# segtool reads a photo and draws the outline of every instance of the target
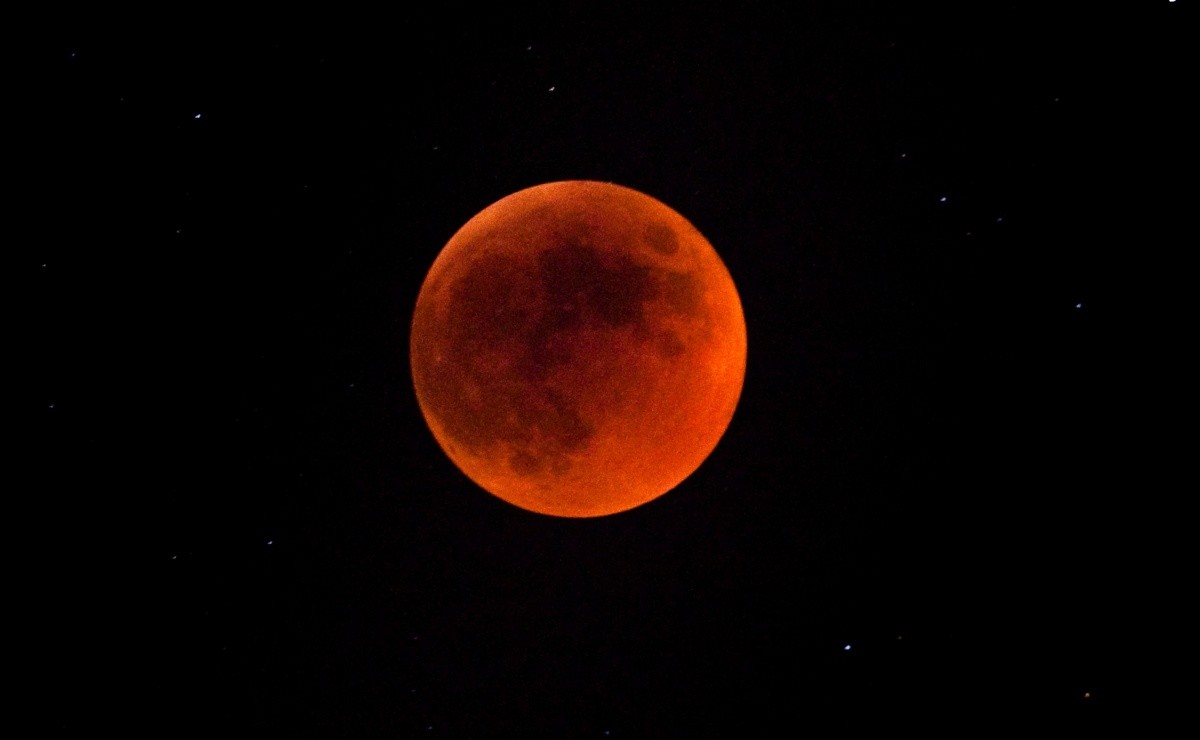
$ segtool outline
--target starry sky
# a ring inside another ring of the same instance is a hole
[[[1180,398],[1166,391],[1186,348],[1164,318],[1183,238],[1187,69],[1195,24],[1187,1],[1103,5],[994,2],[919,9],[844,3],[539,3],[493,10],[450,2],[424,12],[310,11],[289,19],[58,17],[31,28],[20,42],[13,149],[33,162],[10,202],[35,224],[9,250],[31,380],[19,397],[32,417],[18,457],[33,470],[13,493],[30,503],[14,610],[34,655],[25,670],[45,731],[242,732],[327,737],[738,737],[777,727],[821,737],[875,726],[967,736],[986,728],[1084,730],[1161,717],[1175,702],[1164,673],[1183,595],[1173,570],[1186,541],[1173,508],[1185,489],[1164,473],[1184,445],[1156,441],[1162,420],[1180,416]],[[694,476],[657,501],[618,516],[572,521],[530,514],[483,493],[450,463],[427,430],[413,395],[406,343],[418,288],[440,247],[477,211],[517,189],[559,179],[607,180],[639,189],[686,215],[718,250],[740,290],[750,346],[744,392],[726,436]]]

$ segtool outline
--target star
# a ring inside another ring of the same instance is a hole
[[[845,644],[843,648],[843,651],[850,651],[852,646],[850,645],[852,644]]]
[[[198,120],[199,119],[200,119],[202,115],[201,113],[197,113],[194,115],[194,119]]]
[[[944,203],[947,202],[947,196],[941,196],[938,201]]]

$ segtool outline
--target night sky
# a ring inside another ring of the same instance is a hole
[[[1183,416],[1181,398],[1166,390],[1189,343],[1162,317],[1188,250],[1182,216],[1195,176],[1181,155],[1195,84],[1186,74],[1197,25],[1187,1],[1103,4],[982,3],[926,11],[845,3],[564,3],[485,11],[466,4],[373,13],[310,11],[269,23],[214,15],[60,17],[21,31],[10,152],[26,163],[10,181],[10,214],[34,223],[6,239],[30,381],[17,395],[33,418],[18,448],[16,542],[13,648],[31,657],[16,676],[38,703],[33,727],[75,735],[110,727],[153,737],[250,732],[325,737],[667,737],[828,736],[868,727],[969,737],[988,729],[1085,731],[1158,721],[1179,703],[1169,678],[1187,579],[1174,574],[1186,541],[1177,507],[1189,488],[1165,473],[1185,444],[1155,439]],[[644,191],[685,215],[715,246],[740,289],[750,345],[744,391],[729,430],[708,460],[676,490],[632,512],[581,521],[529,514],[481,491],[442,454],[415,404],[407,339],[419,285],[442,246],[474,213],[515,190],[564,178],[610,181]]]

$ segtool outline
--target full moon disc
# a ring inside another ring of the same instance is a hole
[[[561,517],[596,517],[629,510],[663,495],[691,475],[713,451],[732,419],[742,389],[746,362],[746,331],[740,300],[732,278],[711,244],[688,220],[662,202],[628,187],[593,181],[561,181],[527,188],[500,199],[474,216],[453,235],[433,263],[419,293],[412,322],[410,354],[415,392],[424,417],[437,442],[457,467],[484,490],[520,508]]]

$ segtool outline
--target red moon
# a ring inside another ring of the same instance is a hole
[[[437,442],[460,470],[486,491],[525,510],[561,517],[598,517],[632,509],[663,495],[692,474],[713,451],[732,419],[744,383],[747,344],[742,305],[730,273],[706,238],[680,214],[652,197],[624,186],[594,181],[560,181],[527,188],[494,202],[463,225],[438,254],[419,292],[412,323],[410,353],[414,387],[422,413]]]

